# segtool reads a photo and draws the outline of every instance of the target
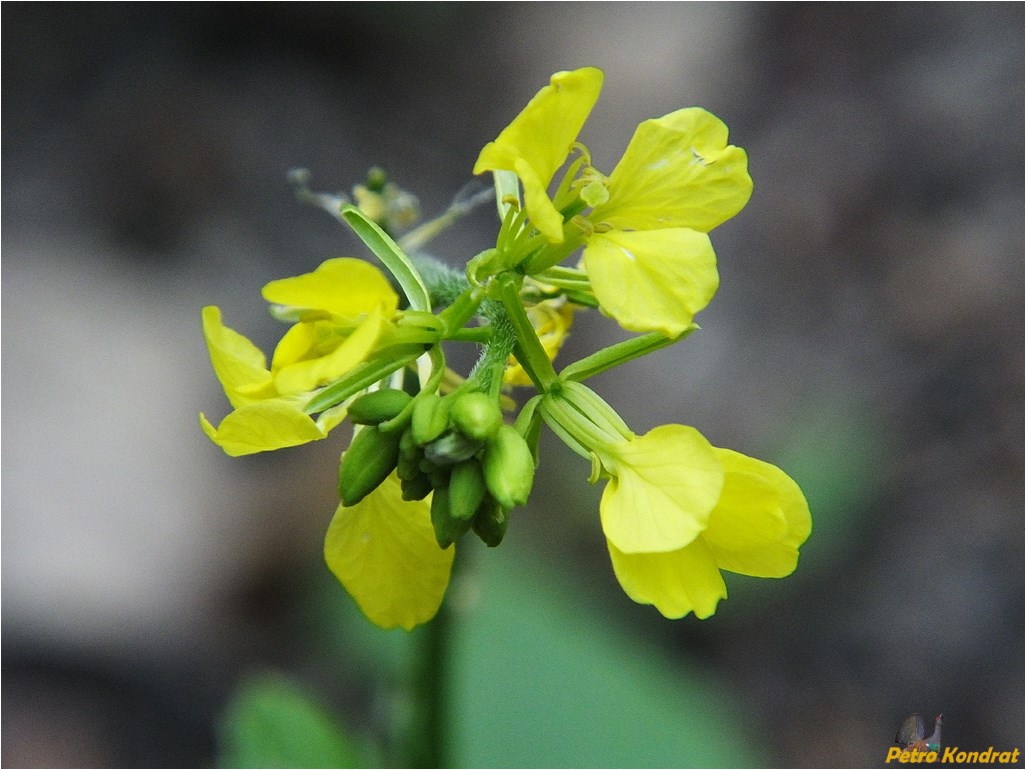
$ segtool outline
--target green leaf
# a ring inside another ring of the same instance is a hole
[[[234,768],[350,768],[375,766],[375,757],[367,744],[346,734],[336,720],[295,683],[280,675],[265,673],[251,677],[242,684],[228,705],[220,723],[220,766]]]
[[[477,560],[478,571],[462,589],[474,597],[472,609],[464,607],[454,617],[450,694],[451,763],[456,767],[759,767],[768,761],[747,726],[752,717],[726,684],[701,672],[682,655],[671,659],[625,626],[631,616],[596,607],[564,570],[547,570],[514,539]],[[602,592],[619,590],[612,577],[602,582]],[[692,618],[677,623],[698,623]]]
[[[356,207],[351,205],[344,205],[341,209],[341,215],[344,220],[393,275],[406,295],[412,309],[431,312],[430,296],[420,275],[408,257],[388,234]]]

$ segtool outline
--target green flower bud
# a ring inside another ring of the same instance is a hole
[[[505,534],[508,524],[508,511],[504,509],[490,496],[486,496],[474,517],[472,523],[473,530],[488,547],[494,547],[500,544]]]
[[[427,473],[433,488],[436,489],[447,487],[449,483],[449,472],[448,468],[442,469],[436,468]]]
[[[535,467],[533,457],[527,443],[512,426],[503,425],[485,448],[482,463],[485,480],[489,492],[503,508],[509,509],[527,502],[533,484]]]
[[[438,438],[448,428],[449,418],[449,400],[441,398],[437,393],[426,393],[418,396],[413,409],[411,425],[415,442],[422,447]]]
[[[363,395],[354,400],[348,408],[348,414],[353,423],[367,425],[376,425],[398,416],[412,399],[410,395],[401,390],[393,389],[381,389]]]
[[[424,455],[427,460],[437,466],[444,466],[453,465],[471,457],[481,450],[483,445],[481,441],[474,440],[460,433],[452,432],[446,434],[424,447]]]
[[[375,426],[369,426],[358,432],[342,457],[339,470],[339,494],[344,505],[348,507],[356,504],[383,482],[396,467],[399,455],[400,435],[395,433],[384,434]]]
[[[399,456],[397,464],[397,475],[401,481],[411,479],[420,473],[419,464],[423,458],[423,454],[415,443],[412,436],[412,430],[408,427],[401,435],[399,447]]]
[[[435,532],[436,540],[441,548],[447,548],[469,529],[471,524],[469,519],[463,520],[454,518],[451,514],[449,491],[447,487],[435,488],[431,504],[431,520]]]
[[[496,433],[503,422],[502,414],[496,401],[483,392],[476,391],[461,394],[457,396],[450,409],[450,419],[452,423],[460,432],[469,437],[481,441],[489,441]]]
[[[410,478],[401,480],[401,496],[403,500],[408,501],[422,500],[434,489],[428,474],[418,474]]]
[[[451,473],[449,487],[449,501],[450,513],[453,518],[464,520],[472,519],[486,494],[486,486],[480,465],[476,459],[468,459],[454,466]]]

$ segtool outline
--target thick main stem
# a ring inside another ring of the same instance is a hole
[[[414,683],[415,712],[407,760],[408,766],[418,768],[438,768],[451,766],[447,756],[447,682],[449,671],[448,651],[451,627],[448,611],[444,602],[434,619],[422,627]]]

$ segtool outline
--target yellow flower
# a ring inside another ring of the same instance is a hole
[[[584,242],[583,262],[601,308],[628,330],[678,336],[691,326],[694,315],[708,304],[719,285],[714,252],[706,233],[742,209],[753,191],[744,150],[727,144],[727,126],[702,108],[685,108],[640,124],[619,163],[608,178],[592,167],[586,149],[583,168],[580,160],[569,168],[581,176],[568,187],[562,183],[556,204],[545,192],[555,173],[564,163],[601,87],[602,73],[590,67],[567,73],[558,73],[497,138],[483,149],[474,171],[501,170],[516,172],[523,184],[525,207],[533,226],[553,244],[564,243],[564,219],[558,208],[575,211],[583,233],[571,246]],[[567,190],[579,189],[576,206]],[[555,250],[557,260],[566,255]]]
[[[399,480],[394,473],[353,507],[339,506],[328,528],[324,547],[325,559],[330,569],[353,597],[368,619],[384,629],[400,627],[408,631],[434,617],[440,606],[449,580],[455,548],[439,549],[430,517],[430,496],[420,501],[407,502],[402,499]]]
[[[594,293],[603,312],[612,317],[625,329],[640,332],[657,331],[669,337],[677,337],[689,329],[696,314],[707,306],[718,288],[719,280],[715,254],[708,235],[685,228],[668,228],[642,232],[613,230],[592,235],[584,249],[583,260]]]
[[[643,436],[610,444],[596,449],[610,478],[600,502],[600,513],[603,530],[608,540],[622,552],[631,554],[669,551],[683,547],[692,542],[707,526],[710,514],[720,497],[724,482],[724,470],[711,445],[696,429],[682,425],[663,425],[655,428]]]
[[[639,125],[624,154],[607,181],[608,198],[589,213],[589,219],[622,230],[650,230],[679,227],[708,232],[739,212],[749,200],[752,190],[752,182],[747,170],[747,155],[743,149],[728,144],[728,128],[721,120],[702,108],[693,107],[678,110],[660,118],[646,120]]]
[[[201,412],[200,422],[204,432],[228,454],[235,456],[282,448],[320,439],[345,418],[345,403],[324,411],[315,419],[302,410],[317,389],[337,379],[391,342],[393,326],[390,320],[398,304],[398,297],[380,271],[359,259],[332,259],[322,264],[312,273],[268,283],[263,290],[264,297],[278,306],[278,314],[301,319],[285,333],[275,350],[270,370],[264,355],[249,339],[222,324],[220,309],[212,305],[202,311],[203,329],[213,367],[234,410],[215,428]]]
[[[660,425],[641,437],[635,436],[606,403],[581,383],[563,381],[558,393],[545,396],[538,405],[542,417],[570,447],[593,462],[592,481],[609,478],[600,503],[600,518],[614,570],[625,592],[637,602],[654,605],[667,618],[679,618],[691,611],[702,619],[714,613],[719,600],[727,595],[720,569],[761,577],[783,577],[795,570],[799,547],[812,530],[808,506],[797,484],[777,467],[730,450],[712,447],[696,429],[681,425]]]
[[[608,547],[615,573],[625,592],[636,602],[654,605],[666,618],[679,618],[691,612],[703,620],[715,612],[718,601],[728,594],[719,570],[761,577],[785,577],[797,566],[799,548],[811,533],[811,519],[807,503],[798,485],[786,474],[775,466],[727,449],[716,448],[715,452],[725,471],[723,490],[702,531],[684,547],[657,553],[625,553],[609,538]]]
[[[563,242],[563,218],[548,196],[547,189],[556,171],[563,165],[600,92],[604,76],[600,69],[587,67],[568,72],[557,72],[551,77],[549,85],[541,89],[518,116],[491,142],[482,149],[474,168],[475,175],[490,170],[515,171],[524,187],[524,204],[534,226],[552,242]]]
[[[660,425],[641,437],[634,435],[612,408],[585,385],[571,381],[563,381],[557,392],[544,397],[538,407],[543,419],[571,448],[592,461],[591,482],[608,479],[600,504],[600,519],[605,536],[621,551],[629,554],[672,551],[688,545],[707,527],[710,514],[720,499],[724,483],[724,468],[713,447],[695,428],[681,425]]]
[[[559,298],[543,300],[527,307],[527,314],[549,359],[554,360],[565,340],[573,320],[573,305],[560,296]],[[517,386],[531,386],[532,382],[514,356],[510,356],[508,365],[503,376],[503,382],[508,385]]]

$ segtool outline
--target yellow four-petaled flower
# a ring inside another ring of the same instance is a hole
[[[584,241],[583,262],[602,309],[629,330],[677,336],[690,327],[695,314],[708,304],[719,285],[715,257],[707,232],[741,211],[753,191],[744,150],[727,143],[727,127],[717,118],[702,108],[686,108],[640,124],[619,163],[607,177],[586,165],[581,176],[581,199],[591,210],[580,215],[583,227],[578,236]],[[556,172],[563,166],[601,89],[603,73],[593,67],[557,73],[498,137],[483,148],[473,171],[515,171],[524,190],[524,205],[533,226],[554,244],[566,240],[568,224],[547,191]]]

